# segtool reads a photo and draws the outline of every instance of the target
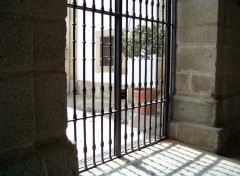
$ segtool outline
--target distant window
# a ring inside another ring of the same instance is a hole
[[[110,42],[109,37],[103,37],[103,62],[103,66],[110,66],[110,59],[111,61],[111,66],[115,65],[114,64],[114,37],[111,37],[111,44],[112,42],[111,51],[111,57],[110,54]],[[99,53],[101,54],[100,57],[101,55],[102,57],[102,53]],[[101,66],[101,61],[100,64]],[[101,48],[100,51],[101,52]]]

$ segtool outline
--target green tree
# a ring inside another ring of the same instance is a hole
[[[162,50],[162,38],[160,34],[161,29],[161,25],[159,25],[158,30],[160,32],[157,32],[157,25],[155,24],[151,27],[143,25],[140,28],[140,24],[136,26],[134,31],[132,31],[128,32],[128,41],[126,41],[126,34],[127,33],[123,32],[123,39],[122,37],[123,42],[123,46],[122,46],[124,54],[126,54],[126,43],[127,45],[128,56],[130,59],[133,55],[134,53],[134,57],[140,57],[149,59],[151,56],[151,54],[157,54],[157,51],[160,57],[161,56]],[[157,44],[158,45],[158,52],[157,50]],[[134,39],[133,37],[134,35]]]

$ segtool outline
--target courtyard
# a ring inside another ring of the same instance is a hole
[[[78,122],[78,134],[77,132],[78,139],[76,144],[78,151],[78,164],[79,162],[80,175],[99,175],[103,176],[107,175],[141,176],[165,176],[163,175],[186,176],[202,175],[211,176],[240,176],[240,155],[235,155],[228,158],[221,156],[188,146],[176,141],[168,139],[140,150],[124,155],[120,158],[115,158],[112,160],[107,160],[96,168],[92,168],[92,155],[90,149],[88,152],[88,164],[91,168],[89,170],[82,172],[81,171],[84,167],[84,160],[82,152],[83,150],[83,143],[82,122]],[[90,119],[87,123],[87,146],[91,149],[92,141],[92,120]],[[68,117],[70,120],[73,116],[72,99],[72,95],[68,95]],[[104,133],[104,141],[108,141],[109,119],[108,117],[104,117],[104,129],[107,133]],[[67,129],[67,135],[70,140],[74,142],[73,126],[70,122]],[[101,151],[99,146],[96,150],[96,162],[101,164]],[[77,116],[82,117],[82,105],[80,101],[77,102]],[[97,128],[96,137],[96,144],[100,144],[101,135],[100,134],[100,128]],[[109,150],[106,146],[104,156],[107,159],[109,155]],[[88,108],[88,113],[91,113],[90,99],[85,100],[89,104]],[[96,118],[95,125],[100,127],[100,118]],[[100,107],[100,100],[96,97],[96,107]],[[127,128],[127,133],[131,133],[131,127],[128,123]],[[121,140],[124,144],[124,130],[122,130],[122,138]],[[105,107],[108,108],[108,102],[106,99],[105,103]],[[122,120],[122,129],[124,129],[125,122]],[[81,99],[82,95],[78,95],[77,99]],[[134,140],[136,144],[137,139],[135,134]],[[137,128],[133,128],[135,133],[137,133]],[[96,110],[100,113],[100,108]],[[112,118],[112,128],[114,122]],[[122,150],[124,150],[124,145],[122,145]],[[130,149],[130,142],[128,146]]]

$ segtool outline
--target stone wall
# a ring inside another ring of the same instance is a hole
[[[221,102],[221,112],[218,113],[221,114],[221,118],[218,124],[224,127],[224,136],[222,141],[222,145],[225,153],[230,153],[240,149],[240,139],[239,135],[240,131],[240,71],[240,9],[240,1],[233,0],[227,1],[221,0],[219,6],[219,18],[218,41],[218,51],[217,53],[219,61],[217,65],[217,73],[216,77],[218,80],[218,88],[217,93]]]
[[[176,68],[176,95],[174,96],[173,115],[173,119],[169,125],[169,137],[180,141],[209,151],[216,152],[224,151],[224,141],[228,138],[229,130],[235,131],[228,122],[231,118],[233,123],[239,117],[239,104],[235,103],[239,96],[239,72],[237,55],[239,58],[239,29],[237,29],[237,24],[240,16],[234,16],[236,12],[239,12],[239,8],[233,0],[227,2],[215,0],[210,1],[206,0],[201,1],[195,0],[177,0],[177,45]],[[226,16],[233,23],[230,27],[226,22]],[[227,94],[232,96],[228,98]]]
[[[41,1],[14,1],[4,0],[0,2],[0,76],[0,147],[0,175],[77,175],[78,169],[76,148],[66,137],[67,118],[66,109],[66,77],[64,65],[65,61],[64,55],[66,43],[66,26],[65,22],[66,12],[66,2],[63,0]]]

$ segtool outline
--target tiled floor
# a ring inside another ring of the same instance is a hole
[[[164,141],[149,147],[114,160],[101,165],[96,168],[86,171],[79,175],[103,175],[135,176],[139,175],[141,176],[154,175],[158,176],[167,175],[183,176],[198,175],[223,176],[221,175],[240,176],[240,159],[233,160],[219,156],[184,145],[175,141],[169,140]]]

